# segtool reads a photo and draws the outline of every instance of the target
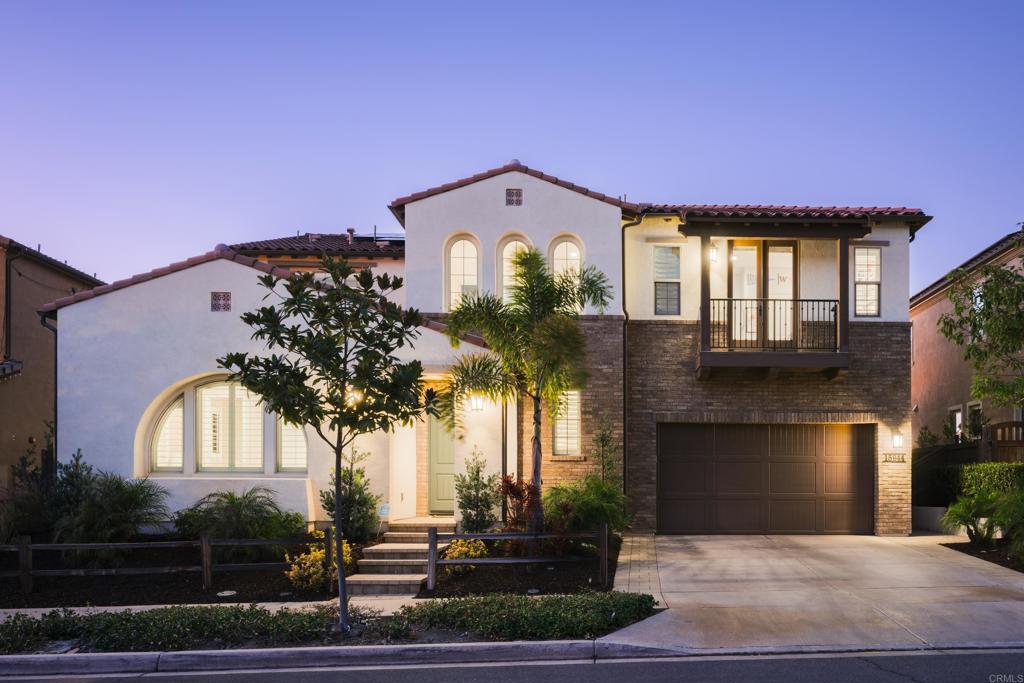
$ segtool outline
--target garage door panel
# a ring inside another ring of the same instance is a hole
[[[714,436],[714,455],[716,459],[754,457],[767,457],[769,431],[767,425],[745,425],[716,425]]]
[[[873,525],[876,427],[872,425],[667,424],[658,426],[658,530],[668,533],[870,533]]]
[[[659,520],[659,529],[666,532],[696,532],[709,530],[710,526],[707,519],[707,506],[703,499],[659,500],[658,516]]]
[[[695,494],[710,494],[707,471],[712,466],[710,462],[697,461],[685,461],[670,459],[659,464],[659,480],[666,479],[666,490],[671,489],[674,493],[686,495]]]
[[[801,457],[813,459],[820,455],[824,446],[824,437],[822,425],[813,425],[801,424],[799,425],[773,425],[770,430],[770,457],[774,459],[778,457]]]
[[[762,517],[762,505],[760,500],[717,498],[714,506],[715,516],[715,530],[736,533],[757,533],[765,526]]]
[[[816,463],[812,461],[778,462],[772,460],[769,464],[769,495],[802,494],[814,495],[816,491],[816,476],[817,470]]]
[[[769,505],[769,514],[768,531],[775,533],[789,532],[794,533],[804,533],[817,531],[818,527],[816,514],[817,510],[817,502],[813,499],[805,499],[803,500],[770,500]]]
[[[714,473],[714,494],[746,494],[759,495],[763,487],[762,478],[762,467],[760,461],[730,461],[713,463]]]

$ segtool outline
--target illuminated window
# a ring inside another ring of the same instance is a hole
[[[478,254],[476,245],[468,239],[461,238],[454,241],[449,247],[448,262],[448,310],[455,309],[464,295],[475,293],[478,289]]]
[[[580,272],[582,268],[582,257],[581,250],[578,244],[571,240],[564,239],[556,243],[552,251],[551,265],[552,271],[556,276],[570,271]]]
[[[654,246],[654,261],[655,315],[680,315],[680,248],[671,246]]]
[[[183,397],[179,396],[168,406],[159,420],[155,429],[152,447],[152,469],[162,471],[179,471],[183,470],[184,454],[184,406]]]
[[[308,449],[305,432],[302,427],[289,424],[279,419],[278,442],[278,471],[307,471]]]
[[[555,420],[553,440],[553,454],[558,455],[580,455],[580,447],[581,416],[580,411],[580,391],[573,391],[563,392],[560,402],[558,416]]]
[[[855,252],[855,315],[869,317],[880,315],[880,248],[874,247],[856,247]]]
[[[264,412],[256,395],[235,382],[215,382],[199,386],[196,390],[197,430],[197,462],[199,470],[263,470],[263,432]]]
[[[508,303],[510,299],[510,289],[514,283],[515,277],[515,267],[514,260],[516,256],[529,250],[528,246],[525,242],[513,239],[509,241],[503,246],[501,254],[501,293],[503,301]]]

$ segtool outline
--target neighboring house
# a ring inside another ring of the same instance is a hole
[[[0,383],[0,498],[11,484],[11,466],[32,449],[41,456],[46,445],[47,423],[54,420],[55,373],[55,340],[52,332],[41,326],[37,309],[55,298],[100,285],[102,281],[0,234]]]
[[[261,483],[276,488],[290,507],[322,519],[315,491],[326,486],[331,459],[311,434],[299,434],[260,412],[240,388],[223,383],[214,358],[230,350],[261,350],[237,315],[258,305],[263,295],[252,270],[304,267],[320,250],[405,273],[404,302],[430,318],[412,354],[423,362],[428,382],[440,381],[459,353],[481,351],[478,339],[452,349],[442,333],[444,317],[467,291],[487,290],[501,295],[510,280],[512,257],[525,247],[540,249],[556,271],[594,265],[609,277],[613,299],[606,311],[583,310],[590,374],[588,386],[565,395],[566,411],[544,425],[544,484],[574,480],[593,469],[589,446],[597,429],[606,423],[625,446],[625,482],[637,527],[672,533],[778,532],[907,534],[910,527],[910,408],[909,241],[930,218],[917,209],[635,204],[589,190],[513,162],[502,167],[395,200],[389,206],[405,230],[405,241],[353,235],[309,235],[242,244],[50,304],[44,312],[58,319],[61,366],[58,442],[63,450],[80,447],[103,467],[136,476],[150,475],[172,490],[174,505],[186,505],[213,488]],[[359,441],[374,488],[383,495],[385,520],[454,510],[451,479],[473,448],[482,451],[492,470],[530,477],[528,411],[475,398],[467,407],[465,438],[454,439],[431,420]]]
[[[1021,420],[1021,409],[1010,406],[987,405],[971,396],[972,369],[964,359],[962,350],[947,339],[939,328],[939,319],[943,314],[953,312],[947,293],[954,281],[954,271],[924,288],[910,299],[910,314],[913,327],[912,402],[914,407],[913,430],[915,441],[922,428],[927,427],[931,433],[943,438],[946,423],[961,436],[976,437],[978,422],[996,423]],[[1023,231],[1016,231],[1005,236],[963,263],[958,268],[970,273],[985,265],[1001,265],[1020,268],[1024,262]]]

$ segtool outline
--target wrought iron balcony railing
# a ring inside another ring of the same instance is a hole
[[[838,351],[838,316],[839,302],[835,300],[803,299],[799,300],[768,299],[710,299],[710,346],[712,350],[813,351]]]

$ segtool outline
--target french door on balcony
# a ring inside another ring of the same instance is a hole
[[[796,342],[796,333],[799,323],[796,312],[798,265],[797,243],[793,241],[759,240],[729,240],[728,282],[730,346],[736,348],[793,347]]]

